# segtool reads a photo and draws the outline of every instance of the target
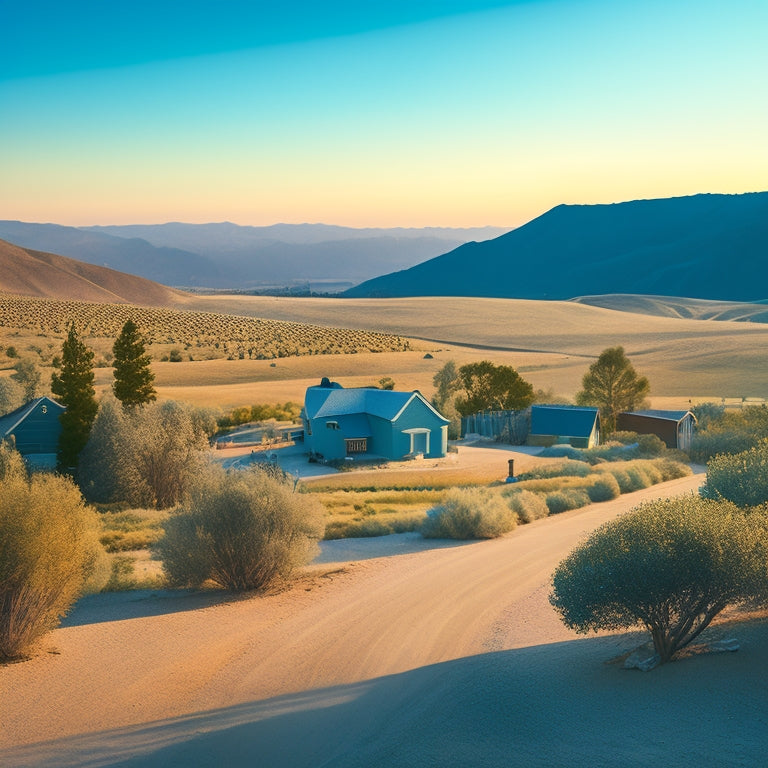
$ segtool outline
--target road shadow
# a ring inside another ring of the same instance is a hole
[[[356,561],[416,553],[430,550],[470,546],[482,543],[475,540],[467,541],[425,538],[417,531],[381,536],[358,538],[346,538],[319,542],[320,552],[312,562],[313,565]]]
[[[216,589],[202,590],[134,590],[123,592],[100,593],[80,598],[71,611],[62,620],[60,626],[71,627],[163,615],[196,610],[245,598],[225,591]],[[253,592],[244,597],[253,597]]]
[[[20,768],[44,765],[54,768],[209,766],[283,768],[420,768],[424,766],[504,768],[545,768],[572,766],[645,768],[649,765],[672,765],[682,768],[762,766],[768,744],[766,722],[767,686],[760,678],[768,662],[768,622],[739,626],[740,653],[694,656],[642,674],[608,662],[637,643],[637,635],[617,635],[483,654],[352,684],[307,691],[137,726],[76,736],[5,751],[0,762]]]

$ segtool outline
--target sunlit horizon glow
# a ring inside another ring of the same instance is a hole
[[[450,12],[388,13],[375,3],[376,18],[344,16],[344,2],[323,23],[300,2],[289,9],[307,22],[294,30],[285,18],[262,23],[238,17],[247,3],[209,4],[211,14],[232,11],[231,25],[206,38],[205,26],[186,25],[176,50],[129,45],[120,34],[138,35],[136,24],[121,32],[120,18],[90,19],[89,34],[117,35],[112,57],[107,44],[93,46],[100,60],[70,60],[59,50],[35,60],[10,46],[0,60],[0,218],[74,225],[229,221],[246,225],[317,222],[358,227],[517,226],[562,203],[589,204],[705,193],[741,193],[768,189],[768,100],[763,98],[768,62],[768,4],[758,0],[648,0],[531,0],[511,3],[455,1]],[[53,41],[55,16],[26,19],[23,9],[11,12],[8,40],[17,39],[13,24],[25,25],[24,46],[35,46],[35,32]],[[259,32],[250,48],[247,35],[231,32],[249,21]],[[70,4],[73,15],[103,7],[84,0]],[[72,50],[89,41],[73,39]]]

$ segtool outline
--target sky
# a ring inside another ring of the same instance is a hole
[[[768,2],[762,0],[363,0],[331,2],[240,0],[133,0],[130,4],[93,0],[0,2],[0,218],[74,225],[230,221],[245,225],[316,222],[357,227],[518,226],[561,203],[590,204],[711,192],[736,193],[768,190]]]

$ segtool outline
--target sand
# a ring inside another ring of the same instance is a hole
[[[755,766],[764,764],[768,738],[768,631],[764,621],[726,628],[742,642],[738,653],[701,654],[643,674],[609,662],[642,642],[639,633],[581,637],[563,627],[546,601],[551,571],[574,544],[596,526],[647,498],[693,491],[704,478],[700,474],[520,527],[502,540],[462,543],[421,541],[416,534],[323,543],[321,556],[284,590],[257,597],[233,598],[217,592],[143,592],[92,596],[82,600],[61,627],[47,637],[33,660],[0,668],[0,765],[5,766],[421,766]]]

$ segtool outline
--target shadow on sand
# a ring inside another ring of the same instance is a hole
[[[645,768],[651,764],[695,768],[763,765],[768,744],[768,688],[763,675],[768,659],[768,622],[738,626],[742,649],[739,653],[692,657],[643,674],[604,662],[628,650],[637,638],[624,635],[580,640],[492,653],[446,662],[364,682],[282,696],[134,727],[73,737],[5,751],[1,763],[21,768],[44,765],[65,768],[208,766],[283,768],[345,768],[449,766],[535,767],[572,766]]]
[[[72,627],[191,611],[244,598],[222,590],[168,590],[134,590],[123,592],[88,595],[78,600],[73,609],[61,622],[61,627]]]

